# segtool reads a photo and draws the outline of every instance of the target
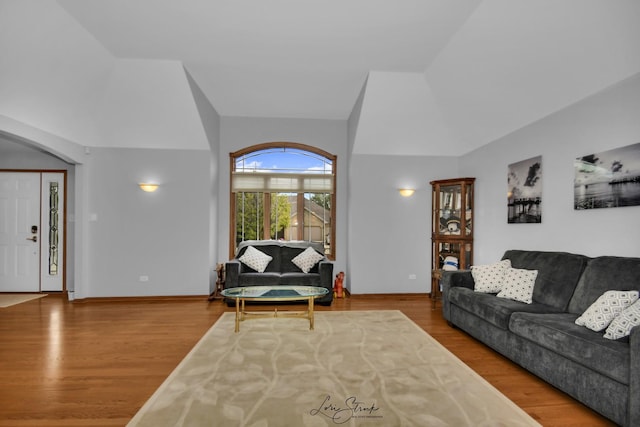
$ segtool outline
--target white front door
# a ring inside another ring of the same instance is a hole
[[[0,292],[40,292],[40,287],[40,237],[40,173],[0,173]]]

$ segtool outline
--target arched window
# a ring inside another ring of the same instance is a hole
[[[335,259],[336,156],[314,147],[296,143],[277,142],[256,145],[230,154],[231,165],[230,234],[230,256],[234,254],[238,243],[247,240],[301,240],[324,243],[326,255],[331,259]]]

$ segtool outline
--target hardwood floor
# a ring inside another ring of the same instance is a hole
[[[0,426],[66,426],[124,426],[224,311],[234,311],[219,301],[207,302],[206,297],[151,300],[115,300],[68,303],[63,295],[53,295],[0,310]],[[544,426],[609,426],[614,425],[571,398],[540,380],[460,331],[449,327],[442,318],[440,310],[432,311],[428,296],[404,295],[381,296],[357,296],[336,300],[331,307],[318,306],[316,310],[362,310],[399,309]]]

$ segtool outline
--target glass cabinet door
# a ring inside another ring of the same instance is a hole
[[[463,228],[464,228],[466,236],[472,236],[473,214],[473,184],[468,184],[463,186],[464,206],[463,204],[464,213],[463,211],[464,224]]]
[[[455,236],[468,237],[472,235],[473,184],[459,183],[457,184],[436,184],[434,187],[432,204],[434,211],[433,218],[434,222],[432,230],[436,236]]]
[[[474,184],[475,178],[456,178],[435,181],[431,181],[432,191],[432,264],[431,290],[432,309],[435,309],[436,301],[441,297],[440,282],[444,270],[461,269],[469,269],[473,262],[473,199]]]
[[[438,231],[441,235],[461,235],[461,213],[462,191],[461,185],[448,185],[446,186],[441,186],[440,189],[439,211],[437,213],[437,217],[439,218]]]

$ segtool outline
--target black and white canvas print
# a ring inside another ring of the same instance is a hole
[[[508,165],[508,223],[542,223],[542,155]]]
[[[579,210],[587,209],[619,207],[640,205],[640,142],[628,146],[576,158],[574,166],[575,171],[574,188],[574,209]]]

